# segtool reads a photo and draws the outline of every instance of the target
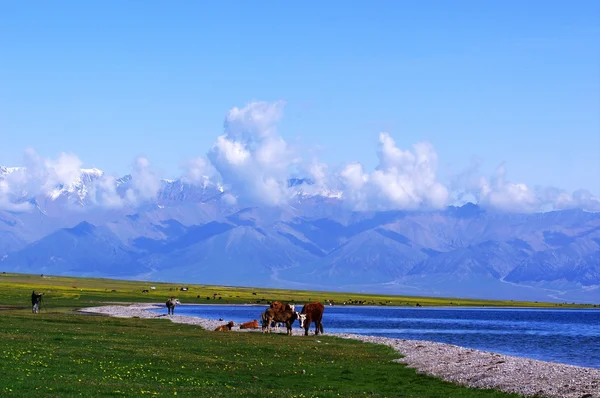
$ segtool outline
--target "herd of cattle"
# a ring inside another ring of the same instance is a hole
[[[305,331],[305,336],[307,336],[311,323],[315,324],[315,334],[323,333],[322,319],[324,310],[324,305],[317,301],[311,303],[305,304],[300,312],[295,310],[295,305],[277,301],[273,301],[269,306],[260,316],[261,324],[256,319],[239,325],[240,329],[257,329],[261,326],[263,333],[271,333],[272,328],[282,324],[286,326],[288,336],[292,334],[292,325],[298,319],[301,328]],[[180,301],[174,297],[170,297],[166,304],[169,315],[174,314],[174,309],[176,305],[180,304]],[[231,321],[218,327],[214,331],[229,331],[236,325]]]

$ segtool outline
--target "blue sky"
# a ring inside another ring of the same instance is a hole
[[[0,165],[20,165],[25,148],[31,147],[44,157],[55,157],[62,151],[75,153],[86,165],[125,175],[136,157],[143,154],[166,176],[177,176],[184,160],[206,154],[223,130],[223,121],[229,109],[255,100],[287,102],[278,131],[289,143],[307,151],[316,149],[321,160],[335,167],[359,160],[368,171],[377,166],[376,148],[379,132],[387,131],[399,147],[407,149],[423,139],[434,145],[439,158],[438,176],[442,181],[468,167],[473,158],[481,159],[483,172],[491,174],[498,164],[505,161],[510,181],[555,186],[572,191],[583,187],[600,196],[600,1],[465,1],[285,2],[224,1],[220,2],[73,1],[41,2],[2,1],[0,5]]]

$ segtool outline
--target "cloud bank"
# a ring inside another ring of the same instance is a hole
[[[420,141],[408,149],[400,148],[392,136],[385,132],[380,133],[376,149],[378,166],[369,172],[360,162],[349,162],[336,171],[314,156],[307,160],[300,151],[278,134],[277,125],[284,115],[285,101],[270,102],[252,102],[241,108],[233,107],[225,117],[222,132],[208,152],[183,162],[181,179],[184,183],[204,187],[215,182],[226,189],[220,200],[227,206],[244,205],[281,206],[296,200],[298,195],[319,195],[342,200],[345,205],[355,210],[436,209],[470,200],[497,210],[513,212],[532,212],[544,210],[578,208],[600,212],[600,199],[584,189],[571,193],[554,187],[532,187],[509,180],[506,164],[500,164],[492,176],[484,176],[479,171],[479,163],[474,163],[444,184],[438,177],[438,155],[433,144]],[[108,175],[96,169],[82,169],[83,162],[74,154],[62,153],[55,159],[43,159],[31,148],[25,151],[22,168],[0,168],[0,210],[25,211],[32,208],[35,196],[42,195],[55,199],[66,193],[88,204],[109,207],[137,206],[157,198],[167,181],[160,178],[147,158],[139,157],[133,162],[130,175],[122,178]],[[296,177],[297,184],[290,184],[290,177]]]

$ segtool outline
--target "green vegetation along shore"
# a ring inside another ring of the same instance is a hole
[[[1,273],[0,278],[0,306],[29,307],[29,295],[33,289],[44,293],[44,306],[55,310],[86,307],[108,302],[135,302],[162,303],[170,296],[176,296],[185,304],[241,304],[254,303],[265,304],[270,301],[276,300],[301,303],[316,300],[326,303],[330,299],[338,305],[357,303],[376,305],[407,306],[452,306],[499,307],[594,308],[589,304],[536,302],[505,300],[488,300],[410,296],[381,295],[353,293],[273,289],[246,287],[217,286],[194,284],[120,280],[6,273]],[[189,289],[182,292],[181,288]]]
[[[302,302],[311,299],[343,301],[348,299],[381,302],[393,305],[448,305],[452,302],[462,305],[544,305],[544,303],[523,303],[364,295],[337,293],[291,291],[158,283],[16,274],[0,274],[0,317],[0,396],[80,396],[126,396],[263,397],[276,395],[286,397],[505,397],[516,396],[491,390],[470,389],[423,375],[395,361],[399,354],[389,347],[328,336],[290,337],[278,334],[246,333],[218,333],[193,326],[173,323],[166,319],[122,319],[78,314],[74,309],[111,303],[142,302],[163,302],[168,295],[176,295],[186,303],[205,303],[208,296],[210,303],[244,303],[275,299]],[[32,315],[29,300],[31,290],[45,292],[41,313]],[[187,291],[177,290],[185,286]]]

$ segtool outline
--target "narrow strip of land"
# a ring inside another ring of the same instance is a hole
[[[351,334],[327,333],[332,336],[360,340],[365,342],[389,345],[404,357],[396,360],[420,372],[462,385],[478,388],[490,388],[530,396],[561,398],[600,398],[600,369],[588,368],[504,355],[434,342],[398,339]],[[148,310],[163,307],[163,305],[135,304],[128,306],[119,305],[85,308],[80,312],[102,314],[115,317],[129,318],[133,317],[144,318],[156,318],[165,317],[176,323],[199,325],[207,330],[213,330],[225,322],[216,320],[188,316],[159,314]],[[231,331],[242,332],[257,331],[235,327]],[[293,331],[295,336],[302,335],[303,331],[296,327]]]

